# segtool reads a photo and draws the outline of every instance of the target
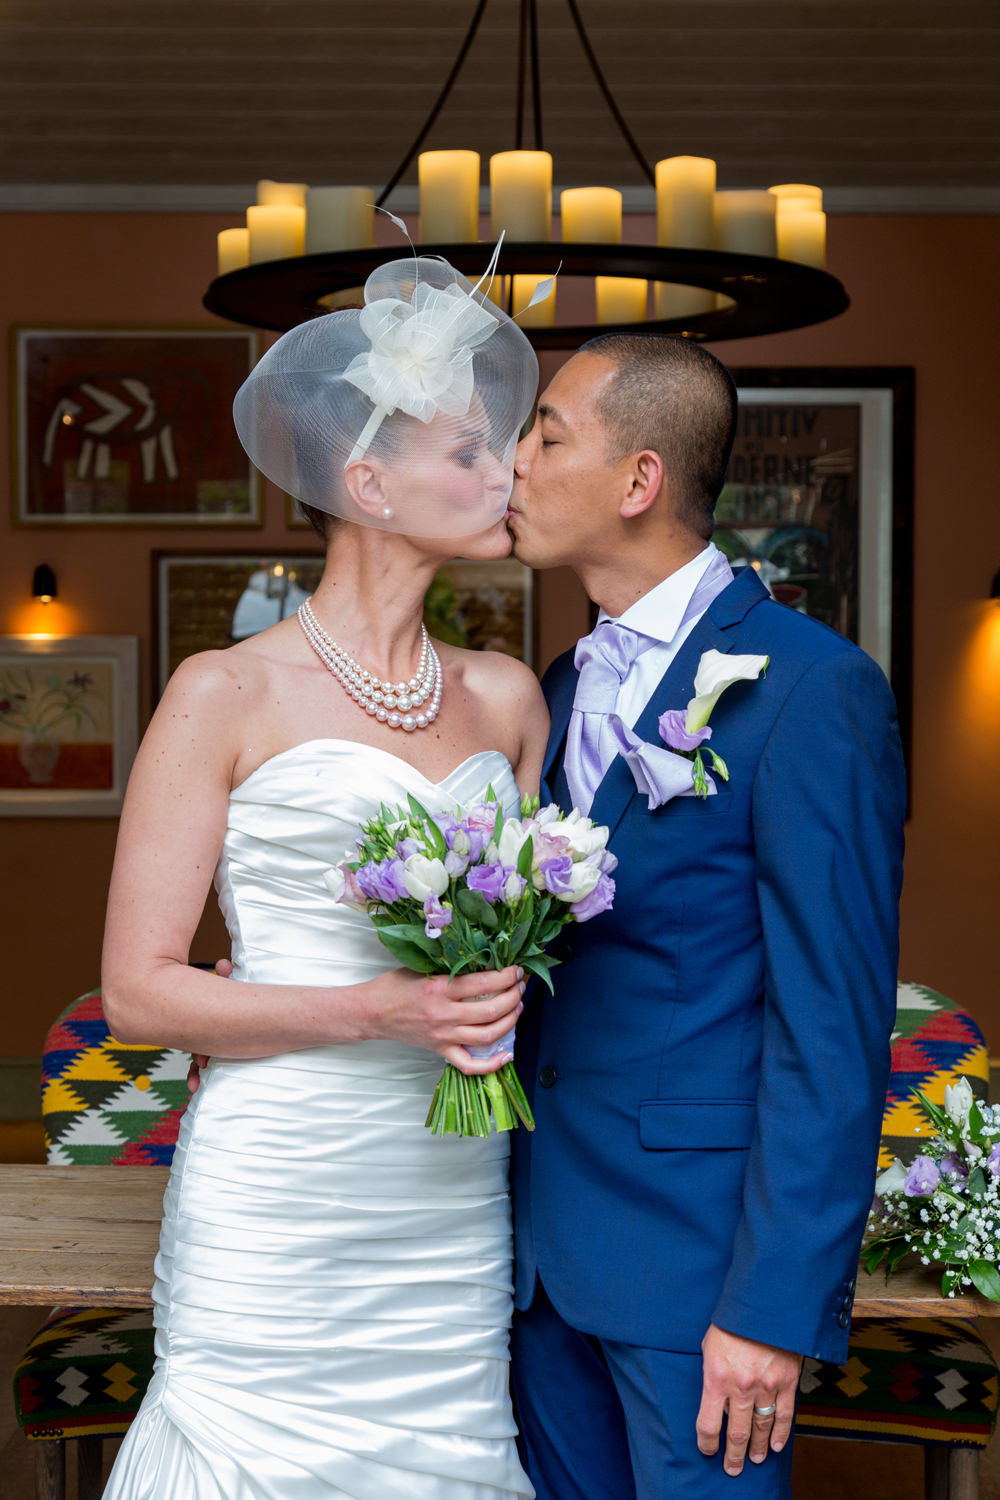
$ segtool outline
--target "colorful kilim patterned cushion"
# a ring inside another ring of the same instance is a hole
[[[14,1392],[17,1417],[28,1438],[41,1439],[111,1436],[125,1432],[136,1414],[152,1372],[153,1344],[150,1314],[139,1310],[61,1309],[52,1315],[31,1343],[14,1374]]]
[[[922,985],[904,981],[898,985],[896,1022],[892,1042],[892,1069],[883,1121],[879,1168],[888,1167],[895,1156],[908,1163],[922,1150],[921,1132],[926,1133],[929,1125],[913,1093],[918,1089],[934,1103],[943,1105],[945,1086],[967,1076],[977,1096],[986,1099],[989,1081],[989,1062],[984,1038],[974,1019],[951,1000]]]
[[[42,1072],[42,1105],[48,1163],[59,1165],[99,1164],[170,1165],[187,1096],[188,1054],[164,1048],[122,1045],[110,1037],[102,1011],[100,991],[93,991],[71,1004],[56,1021],[47,1035]],[[145,1311],[65,1308],[55,1311],[30,1344],[14,1375],[14,1395],[18,1419],[29,1438],[109,1436],[125,1432],[138,1409],[153,1368],[153,1334],[151,1314]]]
[[[849,1360],[845,1367],[808,1359],[804,1362],[796,1420],[797,1433],[868,1440],[985,1446],[995,1425],[1000,1394],[1000,1377],[989,1349],[966,1322],[934,1319],[855,1319],[852,1328]]]

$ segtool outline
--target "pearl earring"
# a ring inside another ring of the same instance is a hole
[[[388,520],[392,518],[394,513],[392,509],[389,505],[386,505],[382,508],[381,515],[383,519]]]

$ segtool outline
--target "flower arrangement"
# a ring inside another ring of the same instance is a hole
[[[382,805],[378,816],[363,824],[356,850],[324,877],[334,899],[368,913],[384,946],[400,964],[419,973],[454,975],[499,970],[516,963],[552,988],[550,969],[560,961],[546,950],[567,923],[586,921],[612,906],[615,886],[611,876],[618,860],[605,849],[609,831],[575,811],[564,816],[554,804],[540,809],[537,797],[523,801],[520,818],[506,818],[491,787],[482,801],[432,816],[412,795],[406,807]],[[518,1121],[533,1130],[534,1120],[512,1061],[495,1073],[472,1077],[446,1063],[425,1123],[436,1134],[481,1135],[516,1128]],[[497,1056],[512,1049],[513,1031],[491,1047],[469,1049],[476,1057]]]
[[[953,1298],[960,1289],[973,1287],[991,1301],[1000,1302],[1000,1111],[976,1100],[969,1081],[964,1076],[958,1084],[946,1086],[943,1110],[918,1091],[917,1095],[934,1132],[925,1150],[907,1167],[898,1159],[878,1177],[862,1259],[869,1273],[884,1264],[887,1280],[907,1254],[918,1254],[922,1264],[942,1267],[942,1294]]]

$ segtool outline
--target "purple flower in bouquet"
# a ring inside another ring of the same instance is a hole
[[[612,908],[615,890],[615,882],[602,872],[593,891],[573,905],[573,914],[578,922],[586,921],[604,911]]]
[[[987,1157],[986,1164],[994,1176],[1000,1177],[1000,1143],[993,1145]]]
[[[692,751],[711,738],[712,730],[708,725],[690,732],[686,729],[687,709],[671,709],[661,715],[658,722],[660,735],[669,748],[680,751]]]
[[[478,892],[491,904],[495,904],[503,899],[507,878],[512,872],[500,863],[475,866],[469,870],[466,878],[469,889]]]
[[[417,840],[411,836],[407,836],[396,843],[396,852],[399,858],[404,861],[413,855],[421,853],[421,847]]]
[[[942,1157],[939,1163],[942,1174],[949,1182],[955,1182],[967,1180],[969,1173],[968,1163],[954,1153],[948,1153]],[[996,1170],[1000,1173],[1000,1166]]]
[[[907,1174],[903,1191],[907,1197],[931,1196],[941,1183],[941,1172],[932,1158],[924,1155],[918,1155],[911,1164]]]
[[[423,909],[425,917],[425,932],[427,937],[431,939],[439,939],[444,929],[453,921],[453,913],[451,908],[443,905],[438,897],[432,893],[425,898],[423,904]]]
[[[566,899],[572,894],[573,860],[567,854],[542,860],[539,867],[544,880],[545,888],[549,894]]]
[[[470,854],[462,854],[453,849],[449,849],[445,855],[443,863],[446,871],[450,878],[457,879],[464,875],[471,862]]]
[[[404,864],[397,856],[377,862],[373,861],[360,866],[356,873],[357,884],[368,899],[386,905],[407,897],[408,893],[403,880]]]

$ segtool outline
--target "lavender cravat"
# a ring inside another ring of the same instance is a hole
[[[616,754],[628,748],[621,741],[624,727],[615,716],[618,692],[636,658],[646,650],[661,643],[611,619],[601,621],[590,634],[579,640],[574,660],[579,673],[564,755],[564,770],[573,806],[588,814],[597,789]],[[677,633],[690,621],[704,612],[713,600],[733,579],[733,571],[721,551],[712,559],[694,591],[677,626]]]

